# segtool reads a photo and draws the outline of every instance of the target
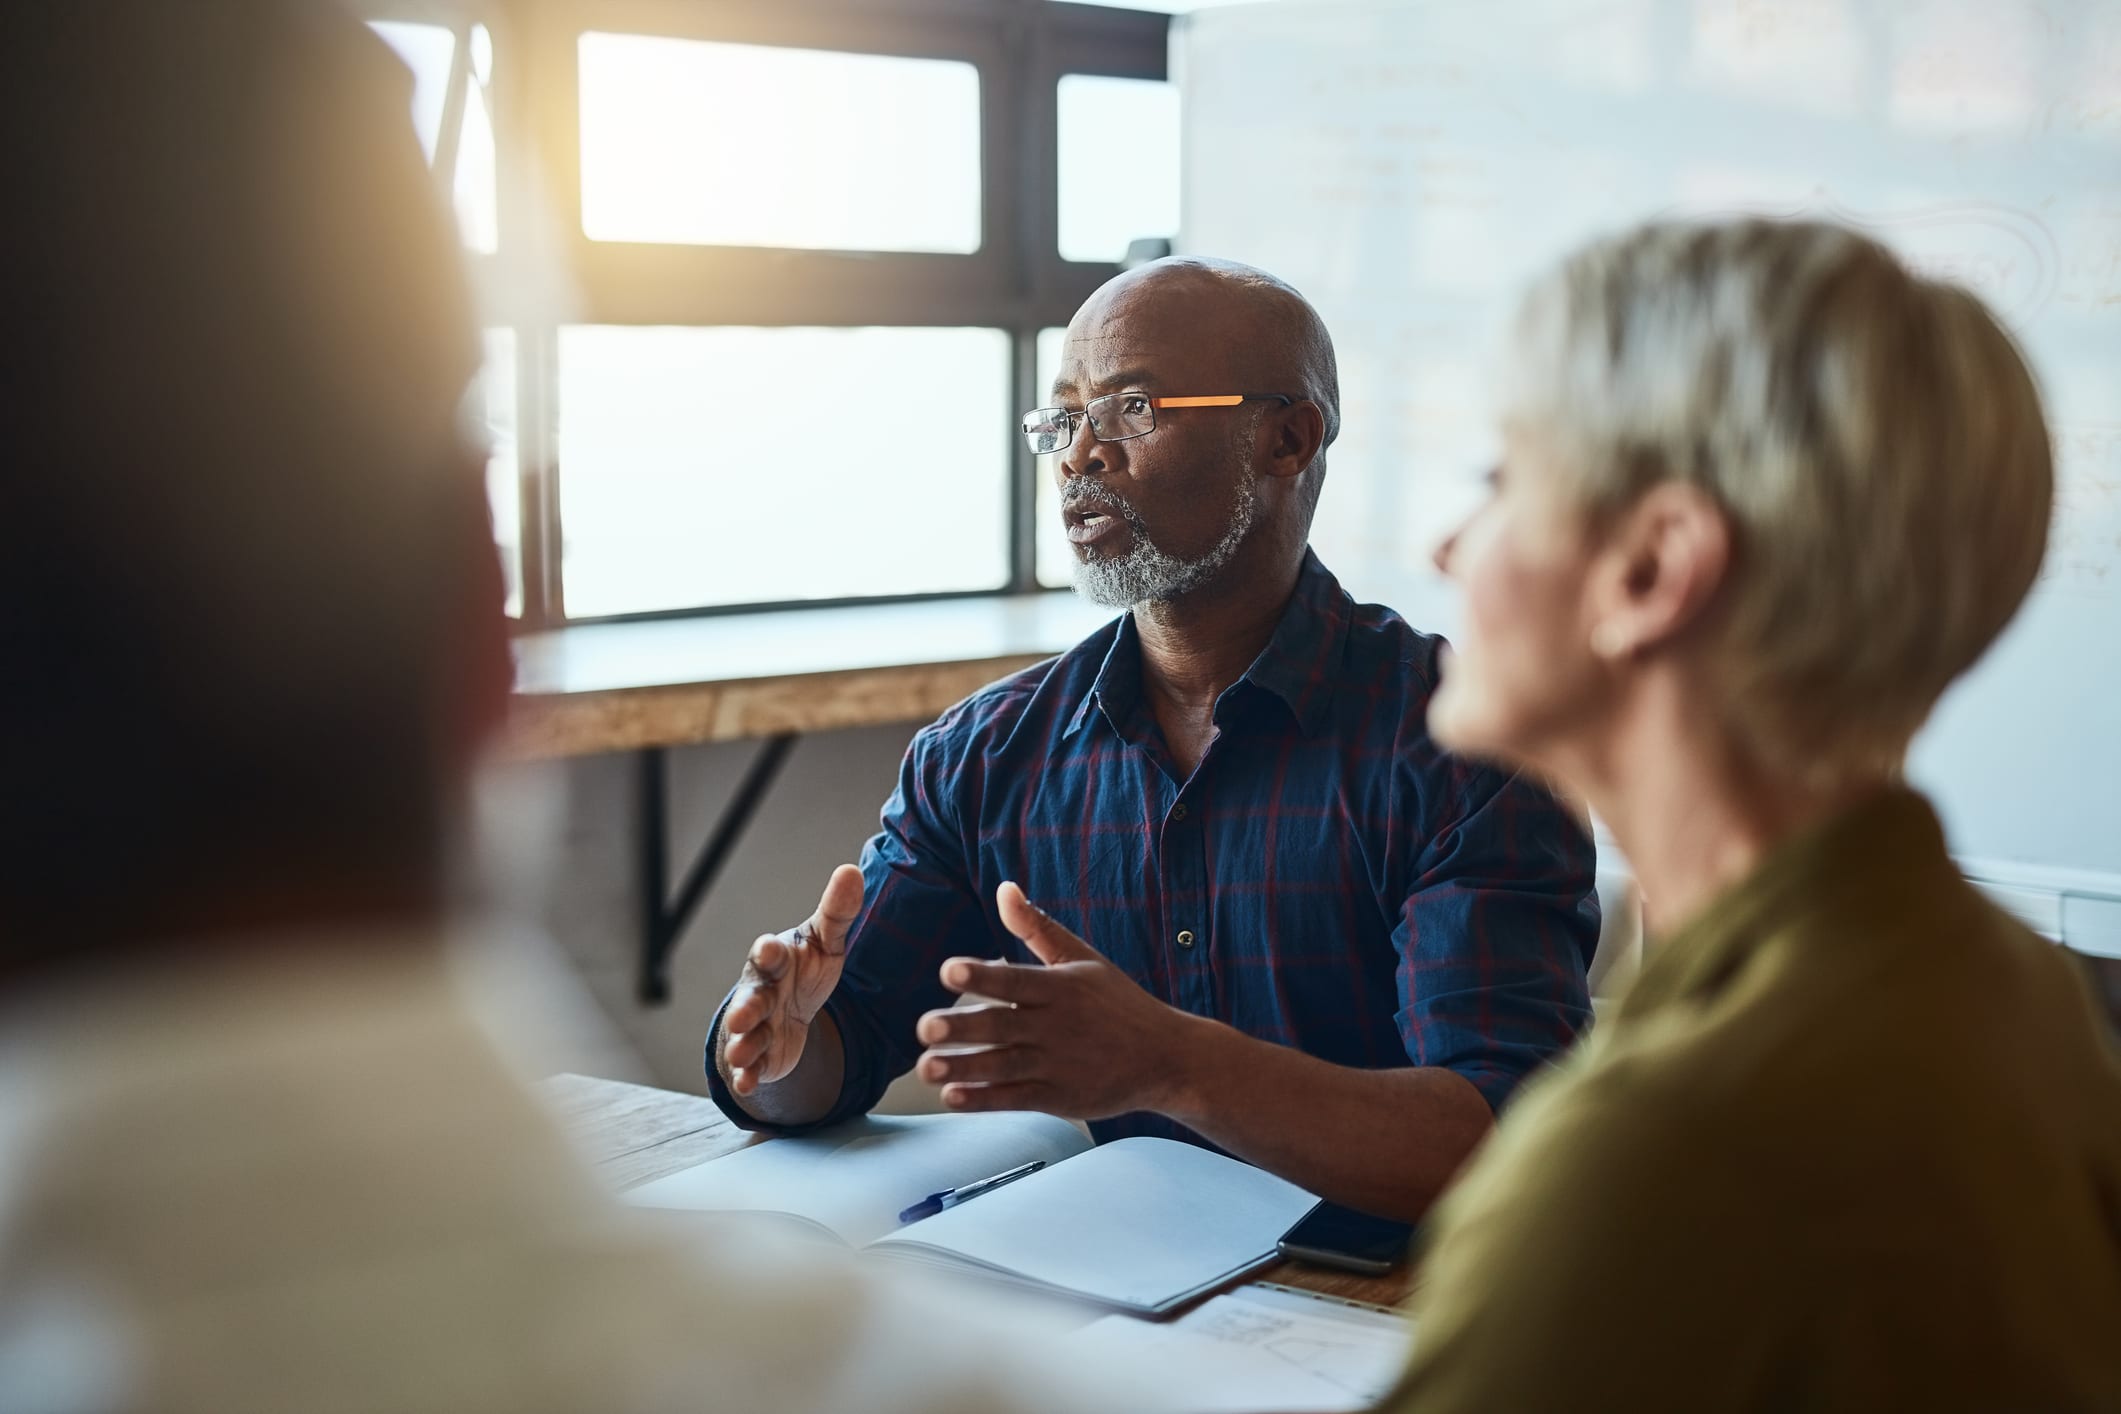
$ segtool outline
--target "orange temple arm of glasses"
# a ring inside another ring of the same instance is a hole
[[[1160,408],[1182,408],[1235,406],[1245,401],[1244,395],[1215,395],[1211,396],[1159,397],[1150,399],[1153,407]]]

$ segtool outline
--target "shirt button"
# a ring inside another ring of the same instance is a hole
[[[1183,821],[1187,816],[1189,808],[1182,802],[1175,805],[1172,812],[1172,818],[1176,821]]]
[[[1190,930],[1182,930],[1177,934],[1176,941],[1181,948],[1191,948],[1195,942],[1195,934]]]

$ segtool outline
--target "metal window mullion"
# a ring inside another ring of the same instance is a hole
[[[1034,592],[1041,589],[1037,564],[1039,463],[1017,432],[1017,413],[1045,403],[1047,390],[1039,385],[1037,350],[1040,329],[1055,321],[1047,273],[1057,237],[1057,119],[1051,57],[1051,13],[1045,0],[1026,0],[1011,50],[1016,120],[1014,166],[1016,174],[1013,232],[1018,253],[1019,291],[1025,302],[1024,317],[1013,332],[1015,401],[1010,418],[1012,482],[1019,510],[1011,525],[1015,592]]]
[[[522,499],[522,561],[525,628],[540,628],[565,622],[564,590],[561,572],[564,545],[557,454],[557,326],[545,321],[518,328],[519,491]]]
[[[496,52],[488,93],[497,168],[496,254],[487,262],[497,277],[489,288],[490,312],[514,331],[519,555],[520,627],[529,632],[561,622],[564,610],[552,592],[557,582],[557,495],[553,478],[554,408],[551,365],[555,331],[550,313],[539,299],[536,273],[551,256],[551,243],[538,200],[538,142],[533,97],[539,90],[535,6],[502,1],[483,14]]]
[[[998,53],[993,71],[983,76],[983,172],[986,224],[983,241],[999,255],[1006,294],[1015,310],[1009,322],[1008,405],[1001,409],[1001,429],[1006,439],[1003,464],[1007,478],[1007,590],[1019,593],[1036,588],[1035,491],[1029,477],[1022,437],[1015,435],[1016,414],[1033,404],[1026,399],[1035,377],[1035,325],[1026,317],[1038,267],[1038,250],[1024,218],[1027,197],[1036,179],[1024,162],[1033,145],[1026,90],[1042,26],[1024,0],[999,12]]]
[[[568,258],[581,225],[579,137],[578,29],[542,0],[516,0],[508,6],[518,29],[516,73],[528,100],[515,109],[521,183],[518,188],[522,267],[568,276],[539,281],[532,303],[519,311],[519,407],[524,455],[526,624],[530,602],[538,605],[538,626],[559,626],[567,621],[564,578],[565,537],[559,435],[561,400],[558,343],[563,319],[579,316],[573,308],[555,308],[555,293],[573,284]]]
[[[1040,588],[1037,570],[1037,460],[1018,431],[1018,413],[1043,401],[1037,388],[1036,365],[1037,329],[1020,326],[1011,333],[1011,389],[1013,406],[1003,424],[1008,437],[1010,564],[1009,592],[1018,593],[1034,592]]]

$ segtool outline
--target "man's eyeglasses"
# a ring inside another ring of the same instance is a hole
[[[1141,392],[1120,392],[1091,399],[1080,412],[1058,407],[1038,408],[1023,415],[1022,430],[1033,453],[1040,455],[1058,453],[1072,444],[1076,431],[1086,419],[1095,438],[1105,443],[1139,437],[1155,429],[1157,409],[1234,407],[1253,400],[1275,401],[1287,407],[1298,400],[1292,396],[1280,394],[1240,394],[1155,397]]]

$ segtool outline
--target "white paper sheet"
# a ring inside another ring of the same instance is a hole
[[[1368,1409],[1390,1390],[1412,1349],[1412,1326],[1398,1317],[1340,1306],[1326,1300],[1254,1286],[1212,1299],[1174,1323],[1155,1324],[1124,1316],[1108,1317],[1068,1337],[1064,1346],[1090,1360],[1123,1364],[1134,1372],[1143,1411],[1192,1411],[1196,1414],[1258,1414],[1259,1410],[1309,1414]]]

